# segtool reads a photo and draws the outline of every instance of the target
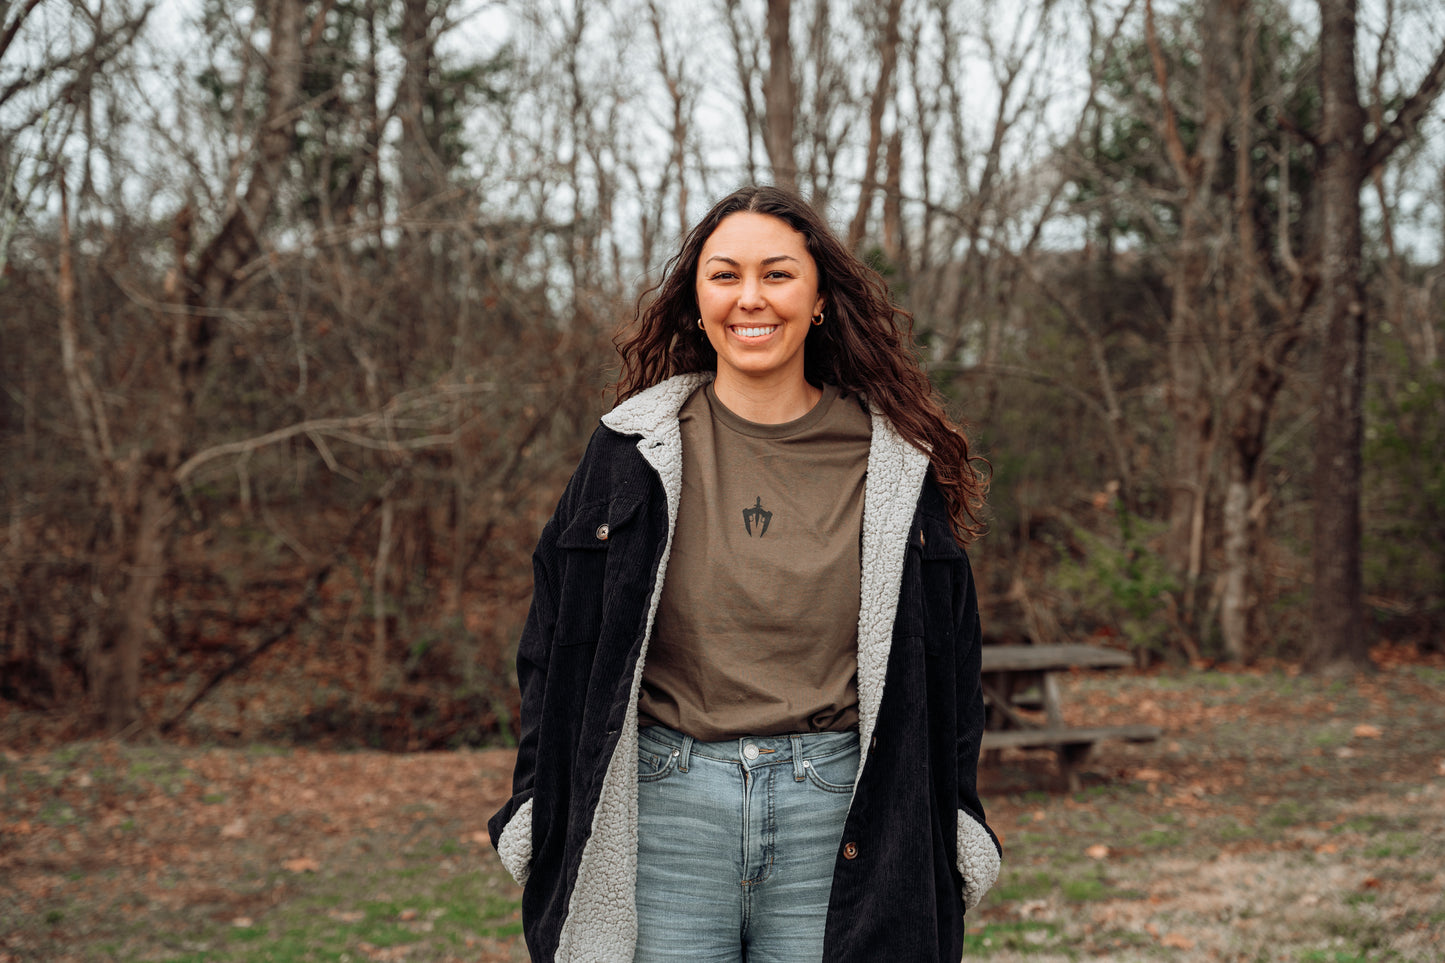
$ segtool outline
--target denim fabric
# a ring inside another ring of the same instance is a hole
[[[825,927],[834,870],[860,757],[857,732],[809,733],[703,743],[663,726],[651,726],[639,733],[638,849],[637,902],[639,933],[634,963],[685,961],[694,963],[820,963]]]

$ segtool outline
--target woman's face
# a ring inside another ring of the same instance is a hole
[[[805,236],[777,217],[744,211],[727,216],[704,243],[697,268],[696,294],[705,333],[717,354],[718,385],[785,387],[804,381],[804,345],[812,317],[822,312],[825,303],[818,291],[818,267],[806,247]]]

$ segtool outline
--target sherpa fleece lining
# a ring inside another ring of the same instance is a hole
[[[667,499],[668,533],[651,599],[622,732],[609,763],[554,958],[560,963],[616,963],[633,958],[637,928],[635,901],[637,838],[637,705],[647,649],[664,582],[680,500],[682,463],[681,436],[677,415],[684,403],[711,375],[679,375],[638,394],[601,418],[603,425],[623,435],[640,435],[636,448],[658,473]],[[905,440],[882,415],[872,413],[873,431],[865,486],[858,642],[858,677],[861,775],[881,702],[911,520],[927,471],[928,457]],[[965,881],[965,907],[974,906],[997,877],[999,856],[985,830],[962,811],[958,816],[958,864]],[[526,803],[509,821],[502,834],[503,862],[519,883],[525,880],[531,856],[531,807]]]
[[[513,815],[504,828],[497,845],[497,852],[503,865],[519,885],[525,885],[530,875],[532,850],[531,833],[534,800],[528,799]]]
[[[963,810],[957,812],[957,864],[964,883],[963,897],[966,911],[973,909],[995,882],[1000,871],[1001,861],[999,851],[987,831],[973,817]]]

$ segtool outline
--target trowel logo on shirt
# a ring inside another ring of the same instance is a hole
[[[763,509],[759,495],[753,508],[744,509],[742,513],[746,529],[750,537],[754,536],[754,528],[757,527],[756,537],[760,538],[766,533],[772,517],[772,513]]]

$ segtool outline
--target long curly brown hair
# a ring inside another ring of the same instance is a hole
[[[834,384],[845,392],[863,395],[871,408],[883,414],[909,443],[929,454],[931,470],[947,501],[955,538],[963,544],[981,535],[985,527],[980,517],[987,488],[986,461],[971,454],[965,432],[950,420],[937,393],[912,350],[912,315],[892,302],[882,277],[849,251],[808,203],[792,192],[772,186],[747,186],[721,199],[687,235],[679,252],[668,261],[661,281],[641,296],[633,323],[614,341],[623,361],[616,391],[618,403],[677,374],[716,370],[718,356],[697,324],[696,273],[702,246],[726,217],[743,211],[775,216],[802,234],[819,270],[819,293],[825,298],[825,323],[810,328],[805,345],[805,376],[813,385]]]

